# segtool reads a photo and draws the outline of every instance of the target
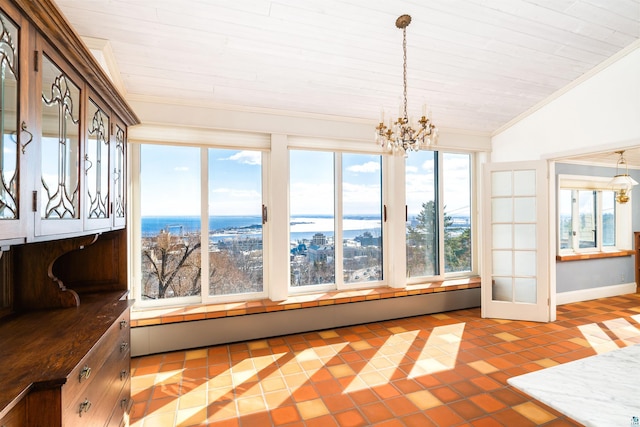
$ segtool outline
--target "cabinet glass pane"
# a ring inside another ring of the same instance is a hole
[[[382,280],[382,186],[381,163],[382,159],[380,155],[353,154],[346,153],[342,155],[343,231],[343,273],[344,283],[358,283]]]
[[[41,174],[42,191],[41,204],[41,218],[46,219],[72,219],[79,218],[79,163],[80,131],[79,126],[80,90],[49,58],[43,55],[42,68],[42,103]]]
[[[18,175],[18,145],[17,141],[19,116],[18,111],[18,100],[19,96],[18,73],[19,55],[18,42],[18,29],[6,16],[0,13],[0,67],[0,133],[2,137],[0,151],[0,219],[18,219],[18,187],[17,183]]]
[[[114,206],[113,213],[116,218],[125,218],[125,184],[126,180],[125,173],[125,131],[118,125],[116,125],[115,141],[116,139],[115,156],[113,169],[114,177]]]
[[[90,99],[87,113],[88,121],[88,136],[86,146],[85,160],[84,165],[85,169],[87,192],[87,217],[91,219],[108,218],[109,188],[109,116],[102,110]]]
[[[508,171],[502,171],[498,172],[492,172],[491,176],[492,178],[492,196],[496,197],[507,196],[511,196],[513,191],[512,176],[512,172]]]

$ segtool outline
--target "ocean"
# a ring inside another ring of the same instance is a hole
[[[262,232],[261,225],[262,218],[258,216],[209,216],[209,228],[211,240],[216,241],[238,236],[240,230],[242,236],[251,237],[261,236]],[[142,220],[141,229],[143,237],[155,236],[163,229],[175,233],[191,233],[200,231],[200,217],[194,216],[144,216]],[[311,239],[314,234],[320,232],[329,237],[334,236],[333,225],[333,217],[316,215],[318,216],[299,216],[291,218],[291,240],[296,241],[304,239]],[[380,217],[362,215],[345,217],[343,221],[343,234],[344,238],[352,239],[368,231],[375,237],[381,234],[381,222]]]

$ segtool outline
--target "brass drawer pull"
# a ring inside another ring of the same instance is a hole
[[[126,370],[122,370],[120,373],[120,380],[123,381],[127,378],[128,374],[128,371]]]
[[[128,343],[123,341],[120,346],[120,352],[124,352],[128,347],[129,344]]]
[[[79,374],[79,382],[82,382],[84,378],[85,379],[88,379],[90,376],[91,372],[91,368],[86,365],[85,365]]]
[[[91,402],[86,398],[85,399],[79,406],[79,416],[82,417],[83,412],[86,413],[90,410],[91,406]]]
[[[128,324],[127,320],[121,320],[120,323],[120,329],[122,329],[126,328]]]

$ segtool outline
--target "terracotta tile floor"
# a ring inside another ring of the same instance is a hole
[[[132,395],[135,401],[131,422],[132,427],[193,426],[305,426],[309,427],[356,426],[506,426],[513,427],[544,426],[555,427],[580,425],[507,385],[507,378],[640,342],[640,293],[623,296],[558,306],[556,323],[541,324],[529,322],[482,319],[478,308],[340,328],[136,358],[132,362]]]

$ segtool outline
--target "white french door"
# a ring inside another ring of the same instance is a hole
[[[482,306],[482,317],[548,322],[555,319],[555,298],[551,298],[551,286],[549,249],[550,245],[549,187],[546,160],[533,162],[489,163],[484,165],[483,181],[484,185],[483,236]]]

